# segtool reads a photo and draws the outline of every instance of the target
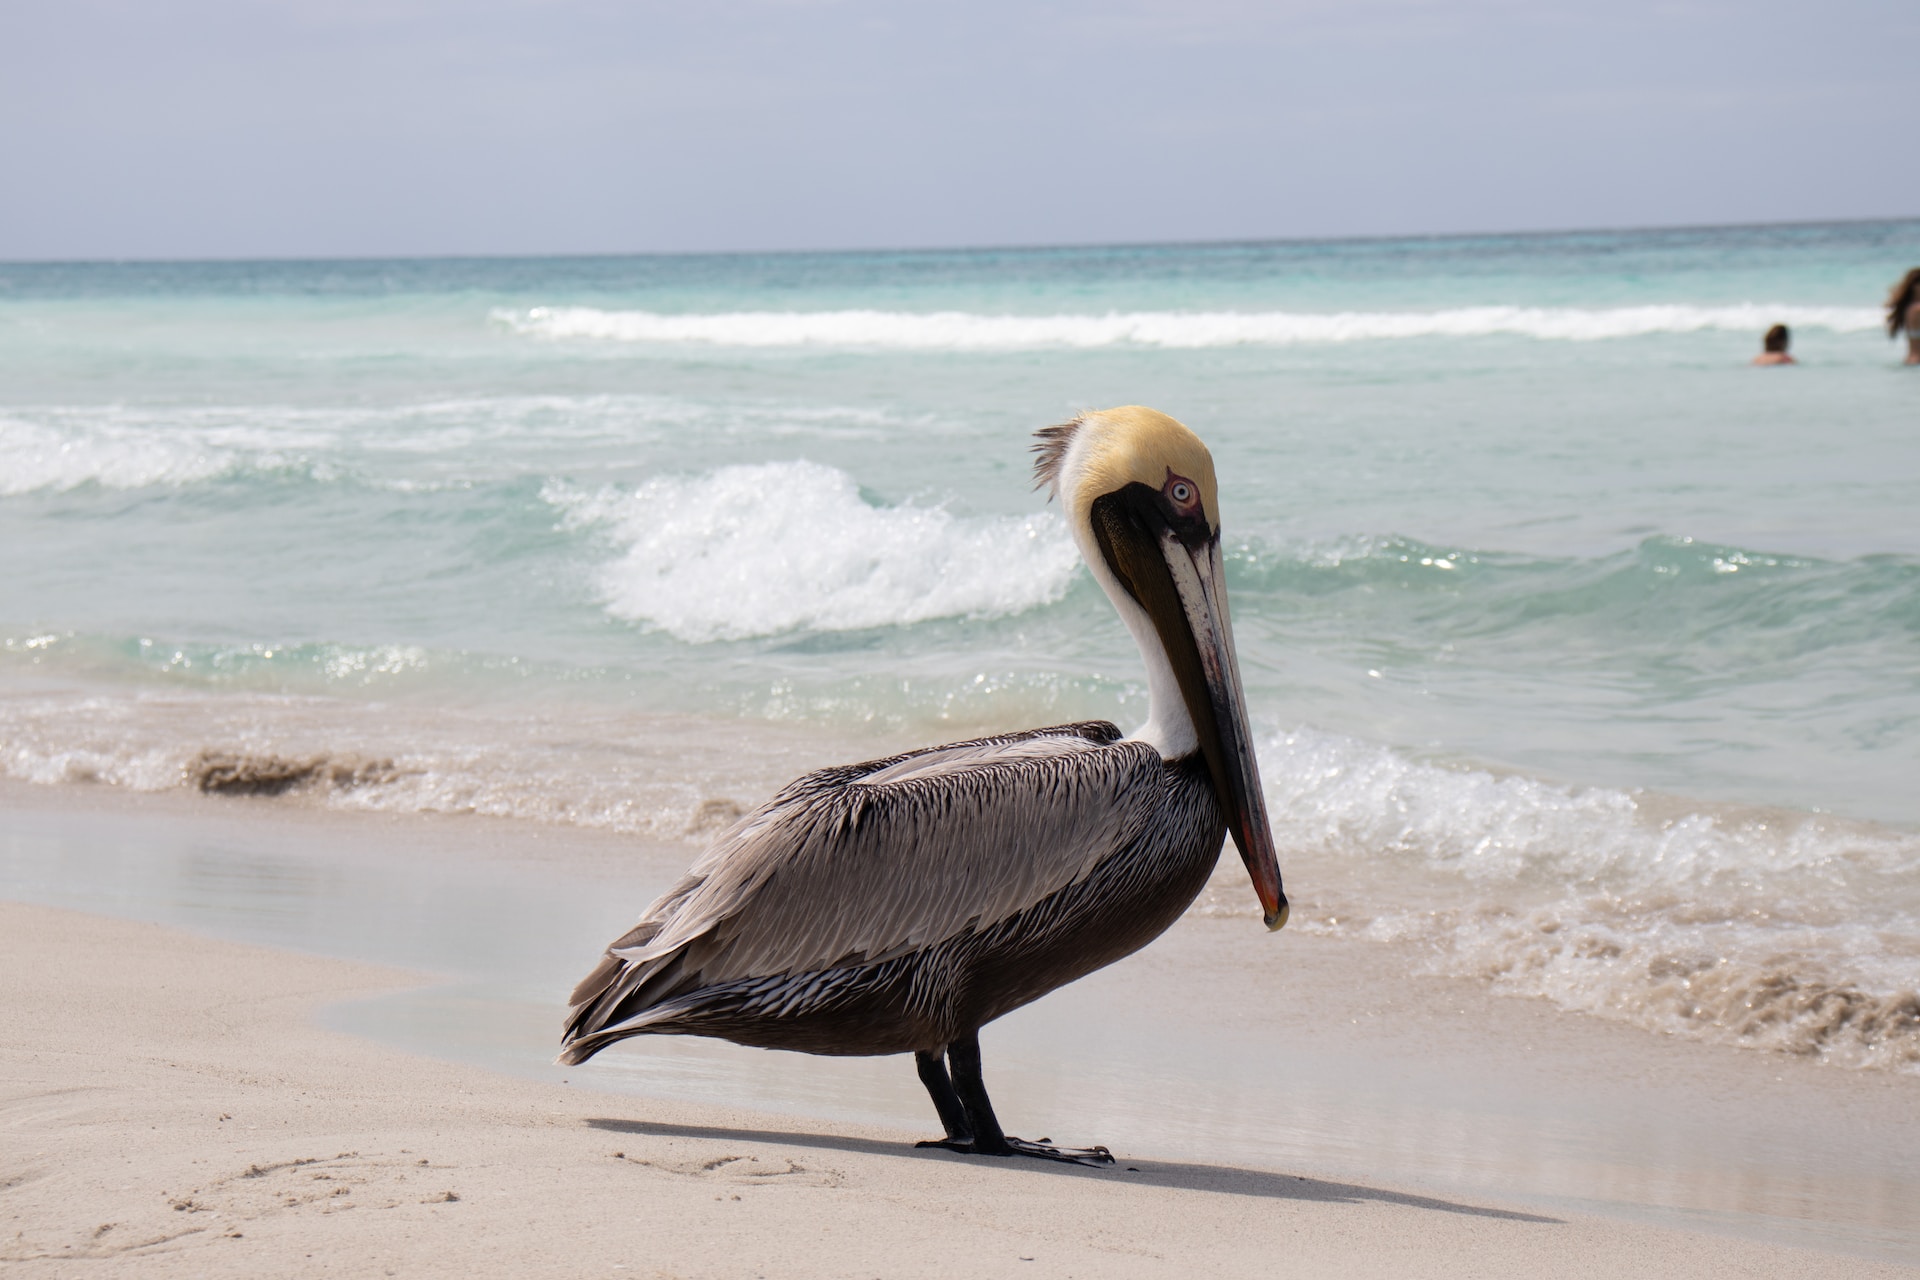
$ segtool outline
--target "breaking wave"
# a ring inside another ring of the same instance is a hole
[[[1867,308],[1748,304],[1721,306],[1665,304],[1614,308],[1468,307],[1422,312],[1114,312],[1101,315],[1031,315],[855,310],[807,312],[754,311],[680,314],[585,307],[542,307],[493,311],[494,320],[530,337],[660,344],[700,344],[748,348],[825,347],[958,351],[1129,346],[1176,349],[1240,346],[1283,346],[1436,337],[1514,336],[1553,341],[1592,341],[1707,331],[1758,332],[1775,323],[1845,333],[1872,331],[1882,323],[1878,311]]]
[[[862,496],[853,476],[808,460],[732,467],[693,477],[657,477],[630,491],[612,488],[589,492],[552,482],[543,493],[571,528],[597,530],[621,552],[597,572],[597,584],[607,612],[690,642],[740,639],[799,630],[843,631],[918,623],[936,618],[1004,616],[1055,601],[1065,595],[1079,558],[1055,514],[967,518],[931,505],[875,506]]]
[[[1301,912],[1304,929],[1425,945],[1430,973],[1484,979],[1503,992],[1548,998],[1562,1007],[1696,1038],[1792,1052],[1848,1065],[1920,1070],[1920,835],[1803,812],[1710,805],[1618,789],[1559,785],[1536,778],[1419,761],[1395,750],[1313,730],[1295,730],[1270,739],[1262,753],[1278,843],[1312,882],[1339,886]],[[1213,909],[1237,913],[1246,909],[1228,894]]]
[[[184,485],[210,480],[233,469],[241,455],[232,445],[203,439],[169,438],[159,434],[110,430],[64,431],[51,424],[0,415],[0,497],[43,491],[63,492],[91,483],[109,489],[131,489],[154,485]]]
[[[557,444],[583,449],[634,450],[691,432],[783,438],[872,439],[923,421],[862,407],[746,401],[710,403],[649,394],[600,394],[454,399],[375,407],[262,404],[215,406],[61,405],[0,411],[0,497],[99,489],[186,488],[224,480],[290,474],[324,483],[342,481],[404,492],[463,487],[543,469]]]

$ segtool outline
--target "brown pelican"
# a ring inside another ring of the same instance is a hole
[[[1038,431],[1036,480],[1061,499],[1081,554],[1135,638],[1148,671],[1149,722],[1130,738],[1108,723],[1080,723],[976,739],[804,775],[724,833],[573,991],[560,1062],[580,1063],[615,1041],[641,1034],[705,1034],[748,1045],[834,1055],[913,1053],[946,1134],[931,1145],[969,1153],[1108,1162],[1106,1148],[1066,1149],[1004,1135],[983,1084],[977,1030],[997,1017],[1139,949],[1174,923],[1206,883],[1230,830],[1272,930],[1288,916],[1253,750],[1224,594],[1215,472],[1209,451],[1186,426],[1155,410],[1128,405]]]

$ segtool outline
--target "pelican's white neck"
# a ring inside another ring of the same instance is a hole
[[[1101,562],[1093,570],[1137,643],[1147,676],[1149,701],[1147,722],[1129,737],[1152,745],[1164,759],[1171,760],[1186,756],[1199,749],[1199,737],[1163,643],[1146,612],[1123,590]]]
[[[1179,759],[1199,749],[1198,735],[1162,640],[1149,616],[1120,583],[1106,563],[1094,537],[1089,520],[1081,516],[1078,504],[1069,500],[1069,523],[1079,550],[1094,577],[1135,639],[1147,676],[1149,701],[1147,722],[1128,737],[1152,745],[1165,760]],[[1073,496],[1084,477],[1087,433],[1083,430],[1070,446],[1062,464],[1058,492]]]

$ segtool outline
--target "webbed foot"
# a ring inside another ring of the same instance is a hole
[[[1107,1147],[1097,1145],[1089,1148],[1068,1148],[1056,1146],[1045,1138],[1035,1143],[1006,1134],[998,1143],[985,1143],[972,1139],[947,1138],[936,1140],[926,1140],[916,1143],[916,1148],[941,1148],[959,1153],[1005,1157],[1024,1156],[1092,1167],[1112,1166],[1116,1162]]]
[[[1009,1135],[1004,1138],[1008,1155],[1021,1155],[1095,1167],[1111,1166],[1116,1162],[1108,1149],[1101,1144],[1086,1148],[1072,1148],[1053,1145],[1050,1139],[1044,1138],[1036,1142],[1031,1142]]]

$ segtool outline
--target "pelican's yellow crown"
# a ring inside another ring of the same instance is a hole
[[[1216,476],[1210,452],[1198,436],[1175,418],[1146,406],[1128,405],[1085,413],[1071,422],[1041,433],[1039,476],[1060,497],[1076,527],[1088,527],[1090,506],[1097,498],[1138,482],[1158,491],[1172,473],[1195,483],[1209,528],[1217,534],[1220,526]],[[1070,457],[1074,474],[1062,473]]]

